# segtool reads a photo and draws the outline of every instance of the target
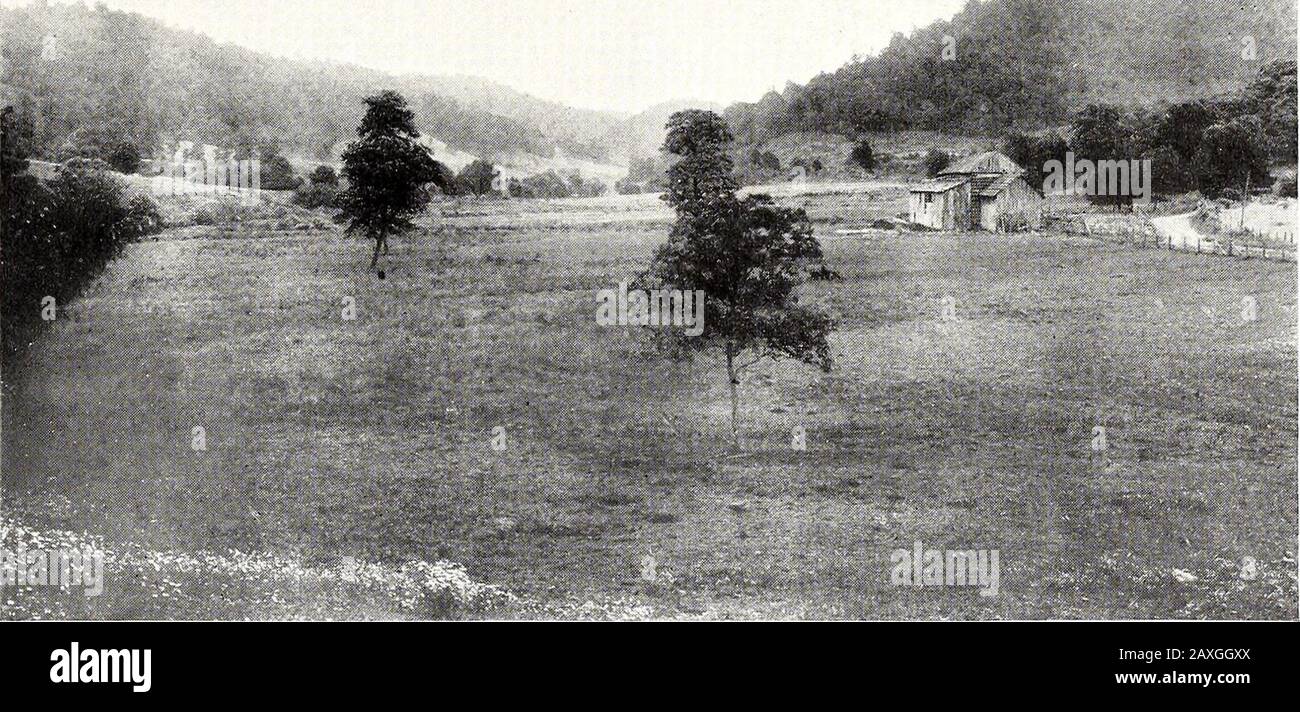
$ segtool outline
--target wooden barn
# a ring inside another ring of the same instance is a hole
[[[1005,232],[1039,227],[1041,222],[1042,198],[1024,178],[1024,171],[1008,157],[998,152],[991,151],[965,157],[943,170],[937,178],[911,186],[909,200],[911,221],[934,229],[947,230],[985,229],[990,231]]]
[[[911,222],[940,230],[954,230],[967,229],[969,225],[971,188],[969,180],[957,178],[939,178],[914,185],[910,189],[909,201]]]

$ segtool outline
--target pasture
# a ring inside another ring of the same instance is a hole
[[[469,575],[543,605],[636,605],[661,618],[1296,618],[1296,265],[1150,250],[1062,235],[834,234],[900,210],[899,192],[786,195],[813,216],[830,265],[845,281],[806,284],[801,297],[838,315],[833,372],[784,363],[757,366],[740,388],[744,452],[730,451],[726,379],[716,358],[682,365],[662,358],[645,332],[596,325],[596,292],[639,274],[668,230],[670,215],[649,198],[478,202],[442,206],[417,233],[394,240],[383,281],[367,269],[369,246],[331,226],[289,231],[254,222],[186,228],[131,246],[43,336],[4,396],[4,509],[31,526],[76,531],[163,550],[266,552],[329,569],[346,557],[392,564],[445,559],[463,564]],[[1000,550],[1000,592],[983,598],[972,588],[891,586],[891,552],[919,541],[928,548]],[[198,590],[189,609],[121,597],[92,611],[96,617],[205,616],[218,592]],[[1239,561],[1257,559],[1258,577],[1242,579]],[[796,426],[807,430],[807,450],[790,447]],[[647,554],[657,562],[654,583],[642,574]],[[1241,316],[1247,296],[1258,306],[1253,321]],[[193,449],[195,427],[202,427],[206,450]],[[1105,429],[1105,451],[1093,450],[1098,427]],[[940,319],[946,296],[956,319]],[[528,617],[528,608],[491,614]]]

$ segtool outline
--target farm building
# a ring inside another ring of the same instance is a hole
[[[936,178],[911,186],[909,200],[910,220],[915,223],[942,230],[982,229],[1001,232],[1038,227],[1040,223],[1042,199],[1024,178],[1024,171],[1009,158],[1001,153],[990,151],[969,156],[945,168]]]
[[[954,178],[937,178],[911,187],[909,199],[911,222],[942,230],[951,230],[964,229],[969,226],[970,206],[970,182],[964,179]]]

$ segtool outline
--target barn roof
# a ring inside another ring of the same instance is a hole
[[[978,192],[981,197],[995,197],[1009,186],[1016,180],[1022,178],[1022,172],[1004,174],[994,178]]]
[[[984,195],[987,188],[996,181],[1005,176],[991,175],[976,175],[970,179],[971,185],[971,191],[973,195]]]
[[[969,180],[965,177],[947,177],[933,179],[914,184],[909,187],[910,192],[929,193],[938,193],[947,191],[962,185]]]
[[[971,174],[990,173],[994,174],[1019,173],[1023,171],[1012,159],[997,151],[990,151],[967,156],[943,169],[939,175],[946,176],[957,174]]]

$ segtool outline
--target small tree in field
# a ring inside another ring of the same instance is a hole
[[[877,162],[872,147],[866,139],[862,139],[854,147],[851,152],[851,158],[855,162],[865,171],[870,172],[876,168]]]
[[[457,178],[458,186],[463,192],[478,196],[487,195],[493,191],[493,183],[500,175],[492,163],[482,159],[476,159],[465,167]]]
[[[804,210],[777,206],[768,195],[755,195],[738,199],[726,147],[733,138],[724,120],[713,112],[692,110],[675,113],[670,120],[664,149],[680,158],[669,171],[669,187],[664,198],[676,211],[677,219],[668,241],[657,250],[648,276],[660,288],[704,291],[704,326],[698,337],[679,331],[667,332],[677,354],[686,356],[709,349],[718,349],[724,356],[731,396],[733,444],[739,448],[739,388],[741,372],[761,360],[791,358],[829,370],[832,361],[827,338],[835,323],[828,315],[799,305],[795,290],[803,282],[809,263],[821,261],[821,249]]]
[[[333,167],[326,165],[320,165],[310,174],[309,179],[312,185],[323,185],[333,187],[338,187],[338,177]]]
[[[343,218],[349,221],[347,233],[361,232],[376,241],[371,266],[376,266],[381,250],[387,255],[389,235],[413,229],[411,218],[425,210],[430,196],[424,185],[443,181],[446,174],[432,157],[428,148],[416,142],[420,135],[414,124],[414,115],[401,95],[393,91],[386,91],[366,99],[367,113],[357,131],[359,139],[351,143],[343,153],[343,174],[349,182],[348,188],[339,195],[338,202]]]

